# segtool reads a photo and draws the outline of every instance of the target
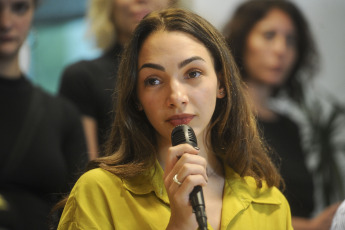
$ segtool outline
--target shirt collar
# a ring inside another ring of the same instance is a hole
[[[229,167],[225,167],[226,182],[225,186],[225,190],[231,193],[235,196],[242,200],[246,200],[249,202],[261,203],[266,204],[281,204],[280,197],[273,196],[272,191],[273,187],[268,187],[265,181],[262,181],[262,187],[258,188],[255,180],[253,177],[249,176],[242,177],[232,169]]]
[[[276,205],[281,204],[281,201],[277,195],[274,195],[273,187],[268,187],[264,180],[262,183],[262,187],[260,188],[257,187],[255,179],[253,177],[245,176],[247,177],[242,177],[229,167],[224,167],[226,180],[225,181],[223,198],[222,217],[222,230],[226,226],[239,214],[245,210],[249,207],[251,203],[271,204]]]
[[[262,182],[262,187],[258,189],[254,178],[249,176],[242,177],[229,167],[225,167],[225,177],[226,177],[223,194],[223,207],[234,206],[230,204],[228,206],[227,202],[236,203],[240,209],[247,208],[251,202],[266,204],[281,204],[281,200],[277,196],[273,196],[272,188],[268,187],[265,181]],[[135,178],[123,180],[123,186],[131,192],[138,195],[142,195],[154,192],[157,197],[167,204],[170,204],[164,184],[163,176],[164,172],[157,160],[155,165],[145,173]]]
[[[135,194],[140,195],[148,194],[149,193],[154,192],[157,197],[167,204],[170,204],[166,190],[164,184],[163,176],[164,172],[160,165],[158,161],[156,161],[155,165],[145,173],[135,178],[123,180],[123,185],[126,189]]]

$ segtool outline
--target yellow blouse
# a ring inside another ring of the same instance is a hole
[[[156,229],[161,230],[166,228],[170,217],[170,210],[168,196],[163,183],[163,171],[158,162],[155,168],[149,174],[140,176],[134,180],[123,180],[111,173],[99,168],[86,172],[77,182],[72,190],[59,223],[58,230],[73,229],[99,229],[103,230],[112,229],[131,230],[142,229]],[[268,188],[265,183],[261,189],[256,188],[255,180],[251,177],[242,178],[230,168],[226,168],[226,180],[224,188],[221,227],[222,230],[228,229],[245,230],[251,229],[274,230],[292,229],[290,209],[287,201],[280,191],[274,187]],[[208,228],[213,229],[209,224]]]

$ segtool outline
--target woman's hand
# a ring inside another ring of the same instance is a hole
[[[199,150],[188,144],[182,144],[175,146],[169,148],[167,160],[165,165],[164,178],[164,182],[168,195],[170,201],[171,215],[167,229],[177,229],[181,230],[186,229],[197,229],[198,225],[189,200],[189,195],[196,185],[205,186],[207,183],[206,167],[207,163],[204,157],[198,156]],[[176,183],[173,179],[176,174],[177,179],[181,184]]]
[[[329,230],[331,226],[333,218],[334,215],[340,203],[336,203],[332,205],[323,210],[320,214],[312,219],[310,219],[295,217],[292,218],[292,224],[295,230]]]

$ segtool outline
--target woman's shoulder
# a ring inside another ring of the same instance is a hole
[[[95,168],[97,169],[93,169],[86,172],[82,175],[80,177],[75,184],[71,192],[71,195],[74,196],[78,197],[79,196],[83,196],[83,194],[92,194],[96,196],[98,194],[106,194],[111,191],[119,190],[122,186],[122,181],[120,178],[113,174],[105,170],[100,168]]]
[[[282,193],[277,187],[273,186],[268,186],[265,180],[261,180],[261,186],[258,185],[256,180],[251,176],[246,176],[242,177],[229,167],[226,172],[227,176],[227,182],[232,190],[239,196],[240,196],[244,199],[259,203],[276,204],[288,203],[285,197]]]
[[[80,118],[81,115],[79,111],[73,103],[67,99],[59,95],[53,95],[40,87],[34,87],[33,92],[37,94],[37,98],[39,98],[39,102],[38,102],[41,106],[42,110],[44,110],[44,113],[50,118],[48,119],[53,119],[59,123],[59,124],[63,123],[68,125],[66,126],[72,125],[77,123],[75,122],[79,122]]]
[[[236,218],[233,227],[236,229],[251,229],[255,228],[266,229],[292,229],[291,224],[291,217],[289,204],[285,197],[279,189],[273,186],[268,186],[264,180],[260,186],[258,186],[255,179],[250,176],[241,176],[230,168],[226,170],[226,182],[224,192],[227,198],[223,200],[223,212],[229,219]]]
[[[122,185],[122,180],[115,175],[105,170],[100,168],[96,168],[88,171],[83,174],[77,181],[74,186],[70,194],[69,198],[81,201],[82,200],[86,200],[90,201],[90,199],[96,200],[98,201],[103,200],[107,197],[112,196],[112,194],[117,193],[116,191],[120,192]]]
[[[113,174],[101,168],[97,168],[88,171],[83,174],[76,183],[69,196],[59,223],[59,229],[71,229],[77,228],[74,226],[80,226],[80,229],[110,229],[112,228],[108,225],[111,224],[103,219],[109,215],[110,206],[116,204],[119,199],[121,191],[121,179]],[[113,203],[109,202],[110,199]]]
[[[69,81],[80,79],[85,79],[85,77],[91,78],[95,78],[96,79],[103,76],[103,75],[99,73],[107,73],[107,72],[112,70],[112,69],[115,65],[115,57],[110,56],[105,54],[93,59],[85,60],[81,60],[71,64],[65,67],[63,71],[62,78],[62,80],[71,80]]]
[[[101,168],[95,168],[84,173],[79,179],[76,184],[76,186],[81,186],[106,185],[114,184],[118,183],[122,183],[122,181],[119,177],[112,173]]]

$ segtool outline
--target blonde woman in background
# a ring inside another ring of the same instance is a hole
[[[116,74],[119,63],[121,51],[136,26],[144,16],[152,11],[177,5],[178,0],[132,0],[128,1],[118,0],[90,0],[89,4],[88,17],[90,24],[90,35],[94,37],[97,47],[101,49],[103,53],[100,57],[94,60],[86,60],[80,61],[67,67],[63,73],[60,86],[59,93],[73,102],[79,109],[82,114],[82,121],[86,135],[90,159],[96,158],[107,137],[108,130],[112,121],[112,95],[116,80]]]

